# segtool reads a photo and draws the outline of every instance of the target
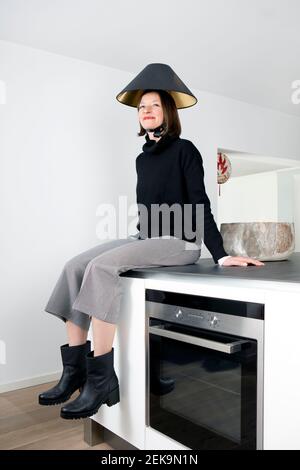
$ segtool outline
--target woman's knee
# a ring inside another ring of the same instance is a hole
[[[76,256],[72,258],[68,259],[64,266],[64,271],[69,272],[78,272],[83,273],[86,267],[86,264],[88,263],[84,263],[82,259],[81,261],[78,256]]]
[[[187,242],[186,243],[185,250],[183,255],[186,260],[186,264],[193,264],[197,262],[201,254],[201,249],[194,244]]]

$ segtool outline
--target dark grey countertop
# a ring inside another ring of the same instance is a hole
[[[215,265],[212,259],[199,259],[198,263],[182,266],[164,267],[138,268],[130,270],[121,274],[122,277],[141,278],[151,278],[153,274],[161,274],[187,276],[214,276],[218,278],[233,278],[239,280],[255,280],[281,282],[294,283],[300,283],[300,253],[293,253],[288,260],[278,261],[264,261],[265,266],[254,266],[249,265],[245,267],[236,266],[226,267]]]

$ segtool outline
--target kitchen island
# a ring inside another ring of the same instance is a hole
[[[124,291],[122,302],[122,315],[118,327],[114,346],[115,350],[115,367],[120,383],[120,403],[110,408],[104,405],[92,419],[86,421],[86,434],[88,443],[95,442],[93,432],[97,427],[97,423],[101,425],[101,436],[115,448],[158,449],[187,449],[183,445],[158,432],[147,425],[146,393],[146,324],[145,295],[146,289],[232,300],[264,304],[264,348],[263,371],[263,430],[262,449],[300,449],[300,372],[300,253],[295,253],[286,261],[265,262],[265,266],[229,267],[216,266],[211,259],[199,259],[196,264],[184,266],[134,269],[121,274]]]

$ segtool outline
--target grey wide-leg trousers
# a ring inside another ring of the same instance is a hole
[[[92,316],[110,323],[118,323],[122,293],[122,279],[119,274],[128,270],[140,267],[170,266],[192,264],[197,261],[201,253],[199,246],[176,238],[153,238],[139,239],[138,234],[124,239],[118,239],[103,242],[96,246],[78,255],[67,261],[45,308],[46,312],[53,314],[65,321],[69,320],[84,329],[88,330]]]

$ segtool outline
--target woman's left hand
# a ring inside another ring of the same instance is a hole
[[[246,266],[249,264],[253,264],[256,266],[261,266],[265,265],[264,263],[260,261],[249,257],[235,256],[230,256],[229,258],[225,259],[223,264],[221,265],[224,266]]]

